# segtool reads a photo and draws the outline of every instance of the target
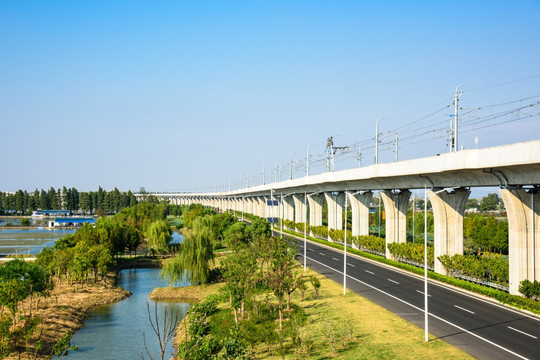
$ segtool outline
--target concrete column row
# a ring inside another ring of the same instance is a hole
[[[519,283],[525,279],[540,281],[540,195],[538,188],[528,189],[499,189],[508,214],[509,232],[509,280],[510,293],[518,294]],[[309,226],[322,226],[322,207],[325,199],[328,206],[328,229],[343,229],[343,207],[345,201],[349,201],[352,213],[352,236],[369,235],[369,205],[373,195],[369,190],[365,192],[349,193],[346,199],[344,193],[319,193],[307,195],[307,200],[304,194],[294,194],[276,198],[279,202],[279,210],[272,216],[304,223],[307,211],[306,200],[309,205]],[[451,191],[429,191],[428,195],[433,207],[434,227],[435,272],[444,274],[445,270],[437,257],[445,255],[463,254],[463,216],[467,200],[470,194],[468,189],[459,188]],[[407,189],[385,190],[380,192],[380,197],[384,203],[386,216],[386,256],[390,257],[387,244],[395,242],[401,243],[406,242],[406,216],[411,192]],[[271,211],[267,203],[268,197],[253,196],[233,199],[202,197],[181,197],[170,200],[177,204],[201,203],[206,206],[218,207],[224,210],[232,209],[264,217],[272,217]]]

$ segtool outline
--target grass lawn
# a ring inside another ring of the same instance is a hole
[[[294,292],[293,301],[303,307],[308,318],[307,323],[301,331],[313,334],[314,350],[309,356],[310,359],[327,359],[331,358],[346,359],[473,359],[469,355],[441,340],[430,337],[429,343],[424,343],[424,334],[423,330],[370,301],[350,291],[343,295],[343,286],[319,274],[308,270],[308,275],[316,274],[321,282],[320,299],[315,298],[313,289],[309,285],[305,300],[301,301],[299,291]],[[325,333],[329,333],[328,328],[337,328],[338,334],[340,326],[344,336],[339,337],[338,343],[332,347]],[[291,359],[298,358],[300,354],[290,354],[285,357]],[[260,358],[278,359],[282,356],[261,356]],[[344,345],[339,339],[349,337]],[[352,338],[350,334],[351,328],[353,332]]]
[[[290,336],[285,339],[283,345],[287,353],[282,357],[277,344],[256,346],[254,350],[256,359],[297,359],[301,358],[320,359],[473,359],[469,355],[441,340],[430,337],[429,343],[424,343],[424,331],[368,300],[352,292],[348,292],[344,296],[342,286],[323,276],[308,269],[307,275],[314,275],[319,278],[321,285],[319,298],[315,298],[315,293],[309,281],[303,302],[299,290],[293,293],[292,302],[303,308],[307,321],[298,328],[298,335],[303,345],[293,346]],[[200,300],[213,293],[217,293],[224,284],[212,284],[210,285],[157,289],[152,293],[151,298],[190,298]],[[227,303],[220,304],[221,312],[211,317],[209,321],[234,321]],[[179,330],[177,340],[183,339],[184,332]],[[265,294],[258,294],[259,298],[265,297]],[[302,271],[301,266],[297,270]]]

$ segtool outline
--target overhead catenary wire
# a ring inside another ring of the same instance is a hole
[[[484,105],[472,108],[459,108],[463,111],[460,115],[460,132],[465,133],[531,118],[540,117],[540,101],[530,101],[540,98],[540,94],[500,103]],[[415,144],[434,142],[443,139],[448,140],[448,135],[450,130],[449,121],[453,115],[443,113],[446,109],[450,108],[452,104],[448,104],[426,115],[380,134],[380,150],[391,150],[394,143],[394,135],[399,132],[400,146],[408,146]],[[335,156],[336,163],[343,163],[352,159],[357,159],[359,149],[361,148],[363,157],[373,154],[375,146],[373,137],[350,144],[341,152]],[[326,154],[321,152],[309,154],[310,173],[314,175],[317,171],[326,172]],[[306,162],[307,158],[294,159],[286,165],[292,166],[293,176],[305,176]],[[263,177],[273,173],[275,169],[269,169],[263,172]],[[520,106],[509,107],[520,102]],[[432,109],[439,104],[425,109]]]

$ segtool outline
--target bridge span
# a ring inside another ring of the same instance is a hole
[[[369,207],[374,191],[379,191],[386,211],[386,243],[406,242],[406,215],[412,189],[427,189],[434,216],[434,246],[435,258],[444,254],[451,255],[463,253],[463,214],[472,187],[498,187],[507,212],[509,225],[509,289],[511,294],[518,294],[519,283],[525,279],[540,280],[540,246],[537,242],[540,237],[540,196],[536,195],[540,187],[540,140],[494,147],[446,153],[436,156],[324,173],[223,192],[193,193],[150,193],[159,198],[177,204],[199,203],[225,210],[241,211],[264,217],[270,217],[273,210],[273,205],[277,201],[279,208],[273,215],[282,219],[303,222],[309,221],[310,226],[322,225],[322,206],[325,200],[328,205],[328,229],[343,229],[343,208],[346,200],[352,210],[352,236],[369,235]],[[445,270],[440,262],[435,259],[435,271],[444,274]],[[306,216],[309,206],[309,220]],[[135,194],[140,198],[143,194]]]

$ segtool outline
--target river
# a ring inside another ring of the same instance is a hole
[[[118,303],[102,306],[90,312],[82,328],[73,335],[72,343],[80,347],[78,351],[70,352],[68,359],[141,359],[141,355],[148,359],[144,344],[145,338],[150,353],[155,360],[160,358],[160,348],[156,336],[153,332],[148,317],[146,303],[150,304],[150,309],[153,315],[154,309],[154,304],[158,304],[158,313],[160,317],[160,324],[164,323],[162,319],[164,306],[168,306],[176,312],[179,320],[184,318],[190,306],[188,303],[154,302],[148,298],[149,293],[156,287],[164,287],[168,285],[165,281],[159,279],[159,269],[132,269],[119,271],[118,285],[132,292],[132,296]],[[173,351],[172,342],[170,342],[165,353],[165,359],[171,359]],[[180,287],[186,284],[175,284]]]
[[[68,359],[134,359],[149,358],[144,345],[145,338],[149,352],[154,359],[160,359],[160,348],[157,338],[150,325],[146,304],[150,304],[150,311],[154,314],[154,304],[157,304],[160,323],[163,324],[163,311],[166,306],[174,311],[179,320],[184,318],[189,308],[190,303],[160,302],[151,301],[148,296],[154,288],[168,286],[167,282],[159,279],[159,269],[131,269],[120,271],[118,277],[118,285],[132,292],[132,296],[118,303],[108,305],[97,308],[90,312],[82,328],[73,335],[72,344],[79,346],[79,350],[70,352]],[[1,228],[0,233],[0,254],[38,254],[42,248],[53,245],[55,241],[67,234],[74,233],[76,230],[20,229]],[[179,243],[184,239],[179,233],[173,232],[171,243]],[[167,360],[172,357],[173,350],[172,341],[168,344],[165,354]],[[174,286],[185,286],[186,284],[178,283]]]

